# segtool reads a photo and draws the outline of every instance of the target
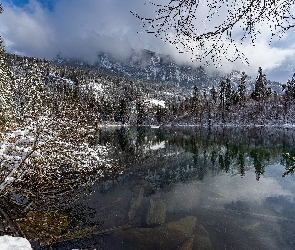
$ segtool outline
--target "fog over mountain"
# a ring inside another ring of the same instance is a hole
[[[177,63],[172,57],[147,50],[137,50],[132,53],[129,58],[120,60],[114,57],[110,54],[104,53],[99,54],[95,63],[90,64],[85,61],[77,59],[65,58],[60,55],[53,59],[54,62],[60,65],[72,66],[98,72],[107,75],[129,78],[135,80],[139,80],[145,82],[155,83],[159,84],[164,83],[169,83],[192,90],[196,85],[199,90],[204,90],[208,91],[212,86],[217,87],[219,86],[221,81],[225,81],[228,77],[231,81],[234,89],[237,90],[240,82],[242,72],[236,70],[226,73],[215,70],[207,72],[206,68],[200,66],[196,68],[186,64]],[[278,82],[269,80],[267,86],[280,95],[282,92],[282,85]],[[254,90],[256,75],[247,77],[247,92],[249,93]]]

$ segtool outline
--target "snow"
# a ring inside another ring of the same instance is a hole
[[[103,87],[101,83],[90,82],[89,84],[88,82],[88,87],[91,87],[94,91],[95,92],[103,92]]]
[[[14,237],[6,235],[2,236],[0,236],[0,242],[1,250],[32,250],[31,246],[28,240],[24,238],[18,237]]]
[[[151,146],[150,149],[151,150],[156,150],[165,148],[165,142],[164,141]]]
[[[146,147],[145,146],[144,152],[153,151],[160,150],[158,149],[163,149],[167,146],[165,146],[165,141],[162,142],[150,145]]]
[[[150,127],[153,129],[157,129],[161,127],[157,125],[151,125]]]
[[[282,127],[285,128],[294,128],[295,126],[295,124],[283,124]]]
[[[44,163],[49,162],[52,157],[56,157],[54,151],[52,152],[51,147],[56,147],[63,157],[72,162],[74,166],[78,165],[79,169],[86,171],[97,167],[98,169],[103,164],[107,165],[110,160],[108,157],[108,146],[91,146],[82,141],[76,144],[68,141],[64,141],[63,138],[59,137],[60,130],[56,129],[50,131],[52,122],[49,118],[45,118],[37,124],[33,122],[29,125],[23,128],[18,128],[17,130],[1,134],[2,140],[0,143],[0,167],[6,171],[5,176],[0,182],[0,192],[16,180],[21,178],[23,169],[19,169],[23,164],[27,164],[33,158],[37,160],[41,158]],[[55,161],[56,165],[51,163],[50,169],[53,171],[54,169],[59,163]],[[61,124],[67,121],[59,121]],[[38,129],[42,126],[42,130]],[[88,133],[88,130],[83,131]]]
[[[161,100],[153,99],[149,99],[148,102],[150,102],[152,104],[160,106],[165,107],[165,101]]]
[[[169,92],[163,92],[164,95],[173,96],[176,94]]]

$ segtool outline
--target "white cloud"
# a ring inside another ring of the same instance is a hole
[[[8,51],[13,52],[17,52],[23,54],[35,54],[35,56],[49,56],[48,49],[52,48],[50,43],[53,35],[53,31],[48,24],[48,19],[46,18],[46,14],[37,2],[32,1],[30,6],[29,11],[33,11],[34,15],[32,13],[23,11],[23,9],[17,8],[5,8],[4,12],[1,16],[1,32],[6,46]]]
[[[248,44],[240,48],[243,53],[248,57],[249,66],[248,66],[238,61],[234,64],[224,60],[220,69],[220,70],[224,71],[228,71],[234,69],[240,70],[245,72],[250,75],[256,75],[259,67],[261,67],[265,71],[269,71],[281,65],[290,56],[294,56],[295,50],[289,48],[281,49],[283,48],[272,47],[269,45],[267,40],[260,40],[255,42],[255,46]]]

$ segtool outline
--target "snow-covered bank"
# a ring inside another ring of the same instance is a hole
[[[0,246],[1,250],[32,250],[31,246],[28,240],[24,238],[18,237],[14,237],[6,235],[2,236],[0,236]]]
[[[75,186],[89,185],[98,179],[103,177],[113,169],[115,164],[113,160],[109,158],[109,145],[96,145],[95,140],[94,129],[80,124],[73,121],[61,120],[54,120],[49,117],[43,117],[37,121],[32,121],[26,126],[20,126],[13,130],[5,132],[0,132],[0,194],[4,193],[10,187],[19,187],[23,185],[27,187],[29,185],[47,190],[47,196],[50,197],[54,196],[51,191],[53,184],[55,192],[61,194],[68,190],[73,190]],[[34,200],[35,196],[30,193],[25,197]]]

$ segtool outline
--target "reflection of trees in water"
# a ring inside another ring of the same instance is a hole
[[[208,129],[204,128],[174,128],[152,129],[144,127],[136,128],[123,128],[113,131],[110,135],[109,131],[100,132],[103,139],[107,136],[102,133],[107,133],[108,140],[115,148],[113,157],[117,159],[119,163],[125,170],[140,169],[164,168],[162,175],[164,179],[185,179],[185,175],[189,179],[193,178],[198,179],[202,179],[206,173],[210,172],[214,174],[223,171],[244,176],[247,170],[253,168],[255,169],[256,179],[259,180],[261,174],[263,174],[267,165],[271,163],[282,161],[281,153],[291,148],[294,144],[294,136],[292,130],[285,129],[251,128],[212,128]],[[152,150],[149,149],[164,142],[165,147]],[[193,170],[189,173],[185,170],[187,167]],[[285,159],[283,163],[288,163]],[[179,177],[181,172],[182,177]]]
[[[290,130],[270,130],[266,128],[254,128],[250,129],[244,128],[213,128],[209,131],[203,128],[198,128],[193,130],[193,134],[191,131],[180,131],[179,134],[180,140],[173,139],[175,143],[184,147],[186,151],[190,151],[193,155],[194,162],[201,163],[196,159],[201,158],[204,160],[204,165],[206,168],[205,160],[207,160],[207,167],[212,170],[221,170],[234,173],[238,171],[241,176],[245,175],[245,171],[250,168],[255,167],[256,179],[259,180],[261,174],[263,174],[265,170],[265,166],[272,162],[279,162],[283,151],[290,148],[294,145],[293,132]],[[184,143],[187,133],[191,133],[191,138]],[[206,158],[208,154],[212,156]]]

